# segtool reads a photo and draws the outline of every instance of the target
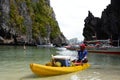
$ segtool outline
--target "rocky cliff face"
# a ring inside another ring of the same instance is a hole
[[[94,17],[92,13],[89,11],[88,13],[88,17],[84,20],[85,24],[85,26],[83,30],[83,36],[84,36],[86,40],[90,40],[95,39],[93,37],[97,35],[95,34],[100,35],[101,33],[101,19],[97,17]]]
[[[90,40],[94,39],[93,36],[96,36],[97,39],[109,39],[116,40],[120,40],[120,31],[119,33],[120,29],[120,4],[119,6],[120,2],[119,0],[111,0],[111,4],[106,7],[108,8],[104,9],[104,12],[103,10],[102,14],[101,18],[95,17],[91,14],[93,13],[90,13],[89,11],[88,16],[85,20],[85,26],[83,30],[84,30],[83,32],[83,36],[84,36],[86,40]]]
[[[67,44],[66,39],[62,33],[61,32],[59,28],[59,26],[56,20],[54,12],[51,6],[50,5],[50,1],[48,0],[0,0],[0,44],[24,44],[24,43],[32,45],[39,44],[43,44],[52,43],[56,45],[58,45]]]

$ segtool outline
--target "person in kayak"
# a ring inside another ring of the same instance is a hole
[[[76,50],[78,51],[77,62],[83,63],[87,63],[88,61],[87,56],[88,52],[85,48],[85,44],[80,44],[80,50]]]

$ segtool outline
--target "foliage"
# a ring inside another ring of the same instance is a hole
[[[11,23],[12,27],[18,29],[16,30],[23,32],[21,33],[25,33],[26,30],[24,24],[23,25],[24,20],[23,16],[20,15],[19,12],[17,5],[15,5],[13,0],[10,0],[10,25]]]
[[[47,32],[46,28],[48,28],[45,26],[50,25],[51,27],[51,38],[53,38],[57,37],[57,35],[60,31],[60,29],[59,28],[56,20],[52,18],[53,11],[52,8],[45,3],[45,0],[41,0],[37,3],[32,3],[32,6],[34,11],[34,15],[32,17],[33,23],[36,24],[37,22],[38,25],[37,26],[33,25],[35,27],[39,27],[38,28],[36,32],[36,28],[33,28],[33,36],[35,34],[39,34],[43,37],[46,37],[47,36]]]
[[[60,34],[60,30],[57,22],[53,17],[52,14],[53,16],[53,10],[46,2],[46,0],[39,0],[35,2],[36,1],[28,0],[10,0],[10,22],[11,26],[15,28],[19,31],[23,33],[27,32],[26,31],[26,28],[24,22],[25,19],[24,19],[23,15],[20,15],[20,12],[19,7],[21,7],[17,5],[20,3],[26,3],[28,13],[32,20],[32,34],[33,38],[38,38],[39,36],[44,37],[46,37],[48,32],[47,31],[47,26],[50,26],[51,30],[50,38],[52,38],[52,39],[56,37]]]

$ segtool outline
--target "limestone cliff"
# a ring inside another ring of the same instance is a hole
[[[0,0],[0,44],[24,44],[24,43],[32,45],[39,44],[43,44],[52,43],[56,45],[59,45],[66,44],[66,39],[62,33],[61,32],[57,20],[56,22],[55,14],[53,9],[50,5],[50,1],[48,0]]]
[[[120,29],[120,7],[119,3],[120,5],[120,0],[111,0],[111,4],[108,5],[106,9],[104,9],[104,12],[103,10],[101,18],[95,17],[94,17],[90,11],[88,14],[88,16],[85,20],[85,26],[83,30],[83,35],[86,41],[87,40],[92,40],[94,39],[93,36],[96,36],[97,39],[109,39],[116,40],[120,40],[120,31],[119,33]]]

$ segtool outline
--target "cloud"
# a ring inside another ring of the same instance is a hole
[[[87,16],[88,14],[88,10],[90,10],[93,14],[93,15],[97,17],[101,17],[101,14],[104,9],[105,9],[108,4],[110,4],[110,0],[50,0],[51,4],[51,5],[53,8],[56,15],[56,18],[59,24],[59,26],[61,30],[67,39],[76,38],[80,39],[78,40],[82,40],[85,38],[82,36],[84,25],[84,20]]]

